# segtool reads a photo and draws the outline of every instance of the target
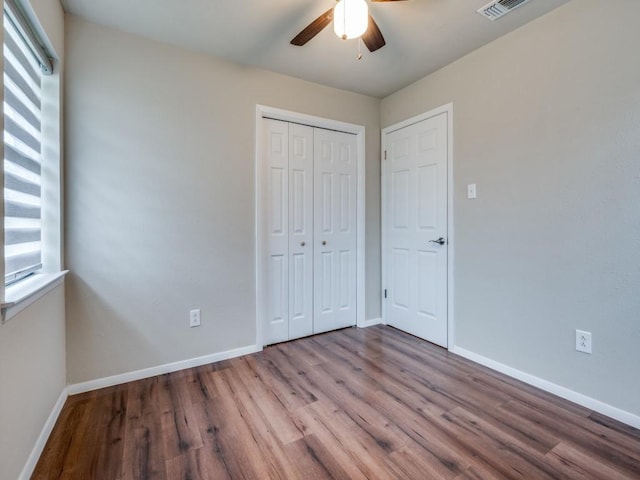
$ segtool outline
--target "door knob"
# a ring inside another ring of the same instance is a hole
[[[322,245],[326,245],[327,243],[324,239],[322,242]]]
[[[436,240],[431,240],[428,242],[435,243],[436,243],[440,245],[444,245],[446,242],[444,238],[442,237],[440,237]]]
[[[304,247],[306,243],[303,241],[299,244],[303,247]]]

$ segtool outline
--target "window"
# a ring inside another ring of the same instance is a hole
[[[25,19],[12,1],[5,1],[4,6],[4,159],[4,234],[5,286],[42,269],[42,192],[41,85],[43,73],[51,73],[51,65]]]

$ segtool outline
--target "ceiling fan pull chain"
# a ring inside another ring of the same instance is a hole
[[[347,18],[346,20],[347,14],[347,10],[346,6],[347,0],[344,0],[344,5],[343,23],[343,29],[342,40],[346,40],[347,38],[347,33],[346,35],[347,29]]]
[[[358,39],[358,52],[357,59],[360,60],[362,59],[361,47],[362,45],[362,39],[360,36]]]

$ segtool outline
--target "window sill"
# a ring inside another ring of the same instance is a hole
[[[61,284],[69,270],[59,272],[51,273],[36,274],[12,285],[7,286],[5,290],[5,301],[1,304],[2,318],[2,323],[5,323],[17,314]]]

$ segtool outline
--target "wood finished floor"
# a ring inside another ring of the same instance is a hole
[[[389,327],[378,326],[365,329],[348,329],[268,347],[261,353],[70,397],[62,412],[32,478],[61,479],[310,479],[640,479],[640,431],[491,371]]]

